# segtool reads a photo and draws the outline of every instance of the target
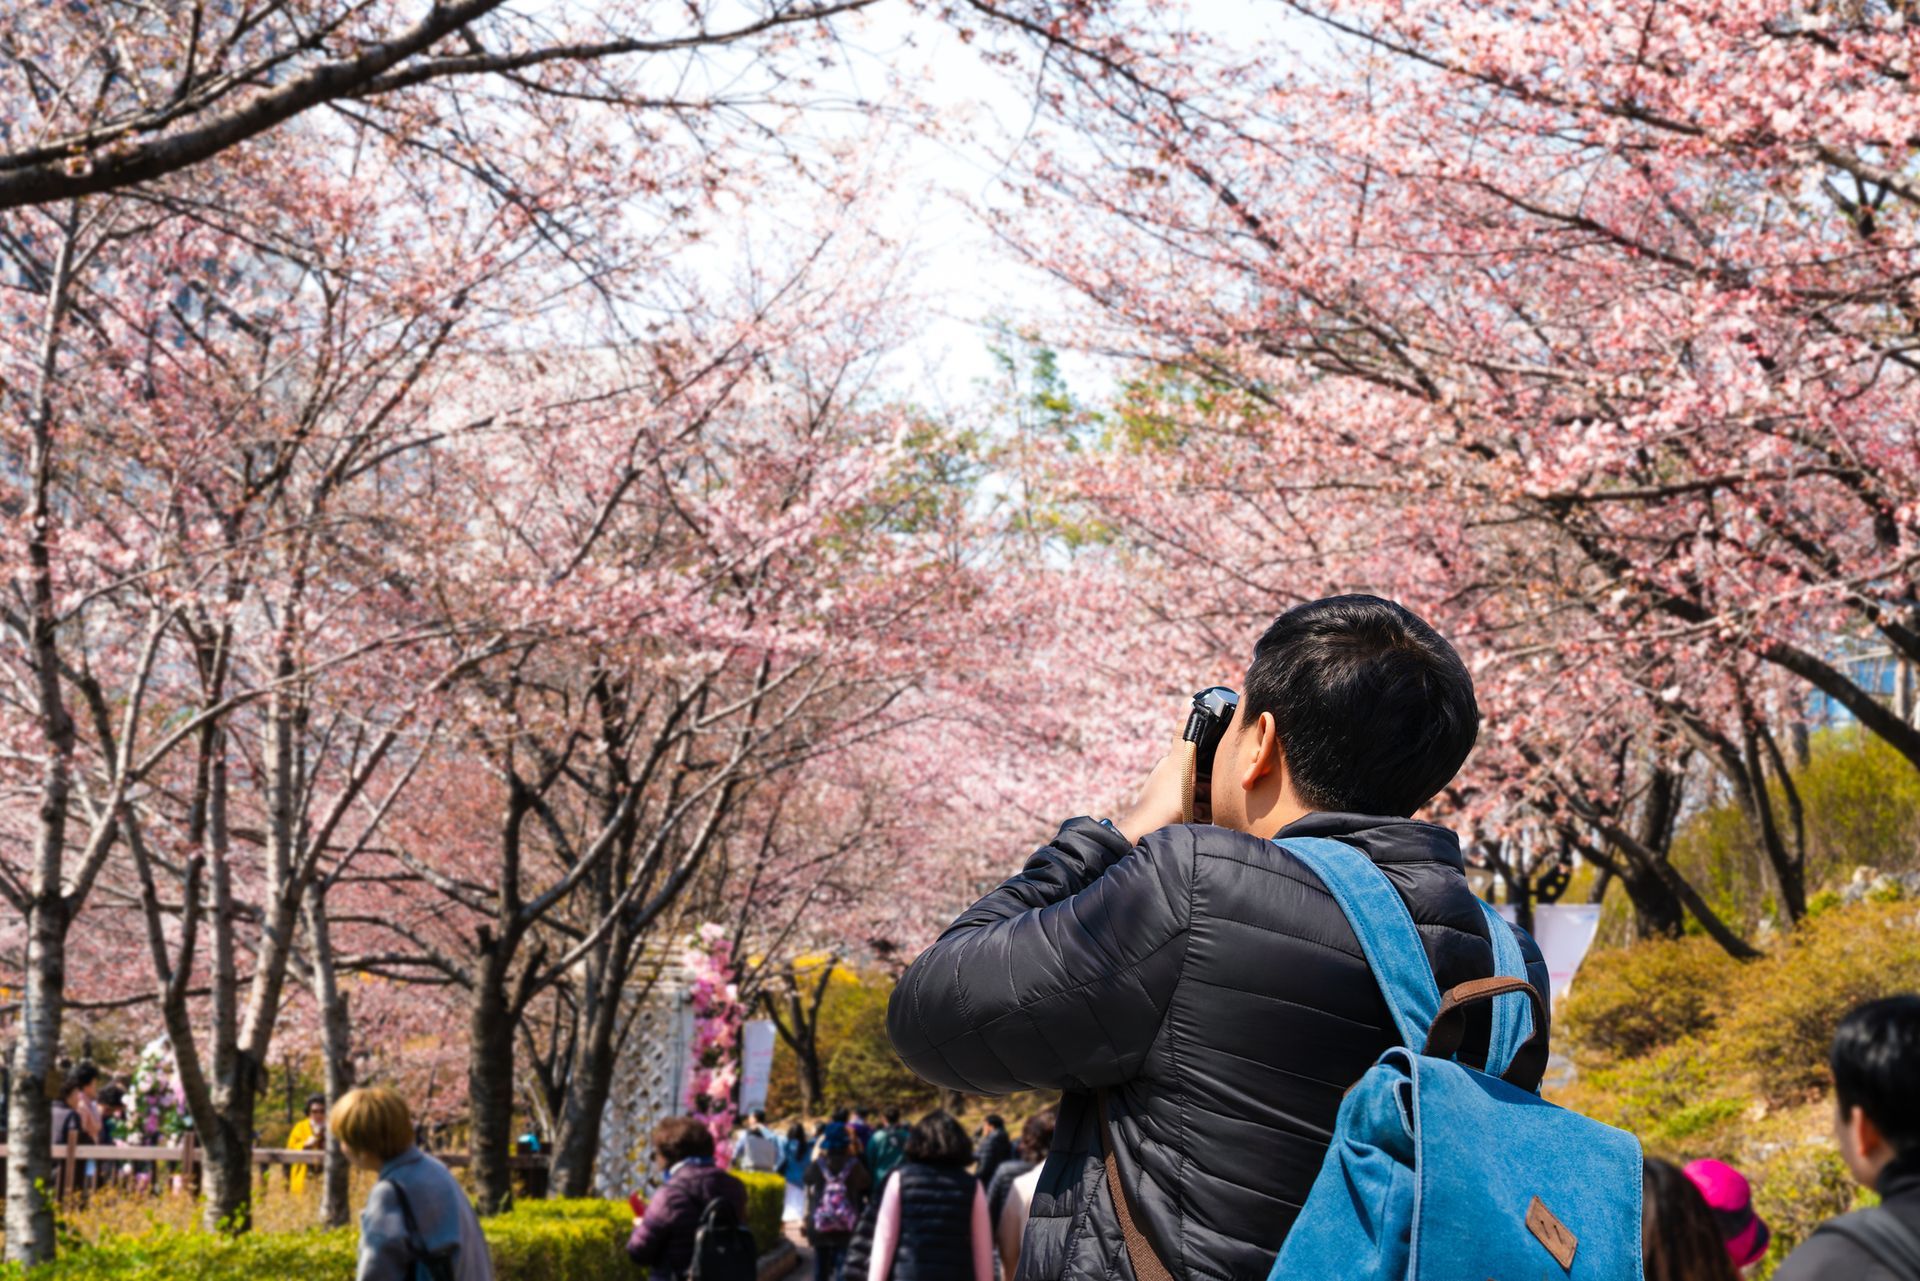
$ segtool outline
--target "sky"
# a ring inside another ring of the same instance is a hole
[[[867,223],[887,240],[905,246],[913,293],[921,302],[918,333],[885,375],[897,390],[932,408],[953,408],[976,400],[998,374],[991,352],[997,324],[1032,330],[1060,345],[1080,304],[1061,284],[1026,264],[993,236],[981,211],[1007,208],[1006,178],[1020,171],[1042,146],[1071,149],[1073,141],[1036,117],[1030,90],[1013,71],[987,63],[983,41],[964,42],[955,24],[903,2],[879,4],[842,23],[842,59],[821,72],[816,96],[845,100],[846,137],[872,150],[875,193],[865,200]],[[1229,51],[1260,45],[1311,47],[1312,36],[1277,3],[1204,1],[1196,24]],[[1112,362],[1064,349],[1061,362],[1070,387],[1084,400],[1099,400],[1120,372]],[[746,211],[749,239],[776,230],[791,211],[775,200]],[[938,137],[891,120],[914,98],[934,109]],[[881,104],[882,110],[861,109],[856,103]]]

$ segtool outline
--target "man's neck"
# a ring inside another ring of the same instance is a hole
[[[1246,831],[1263,839],[1272,839],[1288,826],[1302,818],[1317,811],[1303,805],[1288,791],[1270,807],[1257,814],[1249,814]]]

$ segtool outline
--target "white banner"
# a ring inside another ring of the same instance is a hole
[[[776,1033],[774,1025],[770,1020],[752,1020],[743,1024],[741,1035],[741,1053],[742,1057],[739,1111],[743,1116],[766,1106]]]
[[[1548,968],[1553,999],[1557,1002],[1569,989],[1580,965],[1591,946],[1597,930],[1601,908],[1596,904],[1549,904],[1535,906],[1533,937],[1539,946]],[[1510,922],[1515,913],[1510,906],[1500,905],[1497,910]]]

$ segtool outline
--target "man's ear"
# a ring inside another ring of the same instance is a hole
[[[1251,791],[1264,777],[1284,770],[1284,763],[1274,718],[1270,712],[1262,712],[1257,722],[1247,727],[1255,739],[1246,757],[1240,784],[1244,791]]]
[[[1863,1160],[1872,1162],[1887,1152],[1886,1138],[1862,1107],[1856,1105],[1850,1111],[1847,1123],[1850,1130],[1855,1150]]]

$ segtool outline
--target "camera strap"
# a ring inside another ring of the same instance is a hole
[[[1180,758],[1181,787],[1182,795],[1181,823],[1186,824],[1195,823],[1195,799],[1197,780],[1197,743],[1183,738],[1175,748]]]
[[[1096,1091],[1101,1127],[1105,1169],[1109,1191],[1121,1229],[1124,1243],[1136,1281],[1174,1281],[1171,1273],[1159,1257],[1145,1235],[1144,1229],[1134,1218],[1130,1201],[1122,1184],[1111,1122],[1110,1091],[1101,1089]],[[1191,774],[1189,770],[1189,797],[1191,793]],[[1192,745],[1188,743],[1190,764]]]

